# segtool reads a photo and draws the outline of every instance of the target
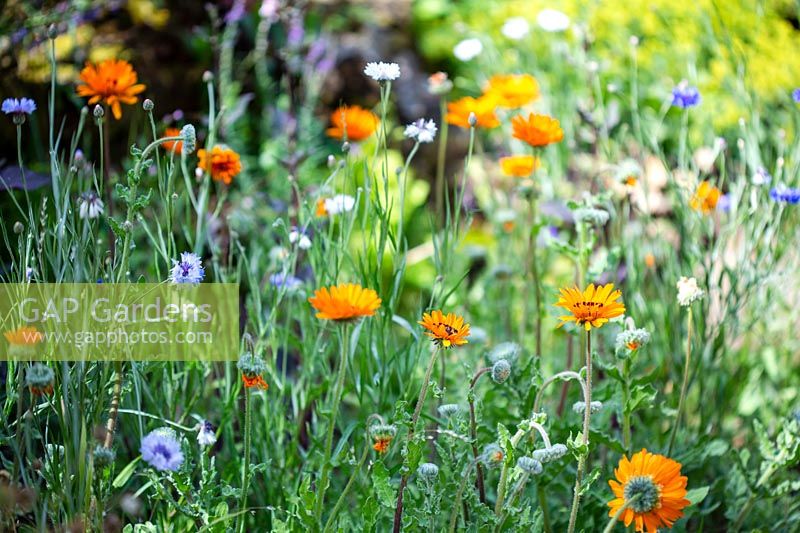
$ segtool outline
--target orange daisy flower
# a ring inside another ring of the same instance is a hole
[[[177,155],[181,155],[183,146],[183,141],[164,141],[161,145],[165,150],[171,153],[173,152]],[[170,128],[165,129],[165,137],[181,137],[181,130],[177,128]]]
[[[532,113],[526,118],[522,116],[517,116],[512,119],[513,137],[521,140],[534,147],[546,146],[550,144],[560,142],[563,138],[563,131],[558,120],[546,115],[541,115]]]
[[[516,108],[524,106],[538,99],[540,95],[538,83],[534,77],[528,74],[512,74],[508,75],[496,75],[490,78],[488,83],[485,89],[485,93],[496,97],[498,106],[508,108]]]
[[[715,210],[718,202],[722,194],[720,190],[707,181],[702,181],[698,186],[694,194],[690,200],[690,206],[694,209],[700,211],[705,214],[708,214]]]
[[[672,528],[674,522],[683,516],[682,509],[691,504],[685,497],[687,493],[687,477],[681,475],[681,464],[664,456],[648,452],[644,448],[629,459],[623,455],[615,471],[616,480],[609,480],[609,484],[616,497],[608,503],[610,517],[614,517],[625,504],[636,498],[623,512],[621,519],[627,528],[633,522],[637,532],[657,533],[659,528]]]
[[[370,137],[377,129],[380,123],[380,119],[373,112],[356,105],[354,106],[342,106],[336,109],[331,115],[331,122],[332,126],[326,130],[327,136],[337,139],[358,142]]]
[[[451,313],[445,315],[439,310],[434,310],[429,314],[424,312],[422,320],[417,323],[421,325],[426,329],[425,335],[431,338],[438,346],[446,348],[462,345],[468,343],[467,338],[470,334],[470,324],[464,324],[464,317]]]
[[[381,300],[373,289],[363,288],[357,284],[343,284],[327,288],[323,287],[315,291],[314,296],[307,299],[318,312],[316,317],[321,319],[339,321],[346,321],[368,316],[373,316],[381,304]]]
[[[249,375],[242,373],[242,379],[243,383],[246,388],[257,388],[261,389],[266,390],[268,389],[268,385],[265,381],[261,375]]]
[[[315,210],[315,215],[318,217],[323,217],[328,215],[326,203],[324,198],[317,199]]]
[[[478,98],[464,97],[453,102],[448,103],[448,111],[446,115],[446,121],[451,124],[464,128],[470,128],[469,119],[470,114],[474,112],[476,119],[476,127],[492,128],[497,127],[500,123],[495,113],[497,105],[497,101],[495,97],[491,95],[485,95]]]
[[[380,437],[382,438],[376,438],[373,445],[373,449],[380,454],[385,454],[388,450],[393,439],[391,438]]]
[[[236,152],[228,148],[218,146],[214,146],[210,153],[203,149],[198,150],[198,158],[199,156],[198,168],[202,169],[210,173],[211,177],[217,181],[221,181],[227,185],[231,183],[234,177],[240,173],[242,168],[240,157]]]
[[[514,155],[512,156],[502,157],[499,161],[503,173],[508,176],[519,177],[529,177],[533,172],[535,170],[541,167],[541,162],[539,158],[533,156],[523,155]]]
[[[621,295],[621,291],[614,289],[614,284],[610,283],[601,287],[590,284],[583,293],[578,287],[560,289],[561,296],[554,306],[566,308],[571,314],[558,317],[562,321],[558,327],[563,326],[566,322],[574,321],[578,326],[583,325],[588,332],[592,327],[599,328],[611,319],[625,313],[625,306],[621,303],[616,301]]]
[[[137,95],[145,90],[146,86],[138,83],[138,77],[130,62],[112,59],[103,61],[95,65],[87,63],[80,73],[80,80],[84,83],[77,86],[77,95],[83,97],[90,97],[88,104],[95,104],[101,101],[110,107],[115,119],[120,119],[122,115],[120,104],[135,104],[138,100]]]

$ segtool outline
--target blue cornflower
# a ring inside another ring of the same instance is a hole
[[[32,114],[37,108],[35,102],[31,99],[22,97],[21,99],[13,98],[7,98],[2,103],[2,112],[8,115],[13,115],[13,120],[15,124],[21,124],[25,122],[26,115]]]
[[[800,103],[800,88],[797,88],[792,91],[792,98],[795,103]]]
[[[716,208],[719,211],[726,213],[730,211],[732,204],[731,198],[729,194],[724,194],[719,197]]]
[[[169,470],[174,471],[178,470],[184,461],[184,456],[181,450],[180,444],[171,430],[165,429],[160,429],[151,432],[142,439],[141,444],[140,451],[142,455],[142,459],[155,469],[161,471]]]
[[[774,201],[792,204],[796,204],[800,203],[800,188],[795,188],[787,187],[781,184],[770,191],[770,196]]]
[[[290,274],[286,274],[281,272],[281,273],[272,274],[269,279],[271,284],[276,287],[279,288],[285,287],[288,290],[293,290],[299,288],[303,284],[302,280]]]
[[[190,252],[182,252],[180,261],[174,260],[174,264],[170,274],[170,281],[177,284],[196,284],[200,282],[204,279],[205,272],[202,266],[202,261],[197,254]]]
[[[672,89],[672,105],[679,108],[684,109],[696,106],[700,103],[701,97],[697,87],[689,86],[686,82],[682,82]]]

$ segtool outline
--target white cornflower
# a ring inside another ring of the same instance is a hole
[[[355,207],[355,198],[345,194],[339,194],[324,200],[325,204],[325,211],[331,216],[350,211]]]
[[[527,20],[522,17],[513,17],[506,20],[503,25],[501,31],[504,36],[513,40],[521,40],[530,33],[530,26]]]
[[[431,119],[427,119],[422,118],[406,126],[404,132],[404,136],[420,143],[432,143],[437,133],[437,128],[436,123]]]
[[[82,219],[94,219],[100,216],[103,212],[104,208],[104,204],[97,194],[92,191],[90,191],[80,195],[79,200],[79,217]]]
[[[759,167],[752,176],[751,181],[753,185],[759,186],[766,185],[770,183],[772,179],[771,175],[768,172],[764,167]]]
[[[478,56],[483,51],[483,46],[480,40],[476,38],[470,38],[461,41],[454,47],[453,52],[456,58],[462,61],[469,61]]]
[[[197,284],[203,280],[205,273],[201,259],[197,254],[190,252],[183,252],[179,261],[173,259],[173,267],[170,272],[170,276],[169,280],[173,283],[178,284]]]
[[[311,248],[312,244],[310,238],[303,232],[296,227],[293,227],[289,234],[289,240],[291,244],[297,244],[298,247],[303,250],[307,250]]]
[[[559,32],[564,31],[570,27],[570,18],[564,13],[554,9],[543,9],[537,16],[537,23],[544,31],[551,32]]]
[[[397,63],[375,62],[369,62],[364,69],[364,73],[375,81],[394,81],[400,77],[400,68]]]
[[[698,287],[697,280],[693,277],[689,278],[685,277],[681,277],[676,285],[678,290],[677,298],[680,305],[685,307],[691,305],[694,301],[698,300],[704,296],[704,291]]]
[[[217,440],[216,434],[212,425],[210,422],[203,420],[199,425],[199,430],[197,435],[197,439],[198,443],[201,447],[205,447],[214,445]]]

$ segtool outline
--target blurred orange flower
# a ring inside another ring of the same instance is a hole
[[[336,139],[358,142],[370,137],[377,129],[380,123],[380,119],[372,112],[359,106],[341,106],[334,111],[331,115],[331,122],[332,126],[326,130],[327,135]]]
[[[145,90],[146,86],[138,83],[138,76],[131,64],[124,60],[112,60],[103,61],[95,65],[87,63],[80,75],[80,80],[84,83],[77,87],[77,95],[83,97],[90,97],[88,104],[95,104],[102,102],[110,107],[115,119],[120,119],[122,115],[120,103],[135,104],[138,100],[137,95]]]
[[[498,107],[515,108],[524,106],[538,99],[540,95],[538,83],[534,77],[528,74],[511,74],[507,75],[496,75],[490,78],[484,93],[496,97]]]
[[[161,144],[163,148],[169,152],[173,152],[177,155],[180,155],[182,153],[183,141],[166,141]],[[164,137],[181,137],[181,130],[177,128],[166,128]]]
[[[532,174],[534,170],[541,167],[541,162],[539,158],[533,156],[523,155],[515,155],[500,158],[499,163],[504,174],[508,176],[519,177],[528,177]]]
[[[245,388],[258,388],[264,390],[268,390],[268,385],[261,375],[249,375],[242,373],[242,380]]]
[[[717,204],[722,194],[720,190],[707,181],[702,181],[698,186],[694,194],[690,200],[690,206],[694,209],[700,211],[705,214],[708,214],[716,209]]]
[[[363,288],[357,284],[340,284],[342,285],[321,288],[315,291],[314,296],[308,299],[309,303],[319,312],[315,316],[321,319],[339,321],[346,321],[368,316],[373,316],[382,303],[375,290],[368,288]]]
[[[221,181],[227,185],[231,183],[233,178],[241,172],[242,168],[240,157],[236,152],[228,148],[218,146],[214,146],[210,153],[203,149],[198,150],[198,158],[199,156],[198,168],[202,169],[210,173],[211,177],[216,181]]]
[[[495,97],[490,95],[485,95],[478,98],[464,97],[448,104],[448,111],[446,117],[446,121],[451,124],[464,128],[470,128],[469,119],[471,113],[475,114],[476,122],[475,126],[479,127],[492,128],[497,127],[500,123],[495,113],[497,105],[497,101]]]
[[[526,118],[522,116],[517,116],[512,119],[513,137],[521,140],[534,147],[546,146],[550,144],[560,142],[563,138],[563,133],[558,120],[546,115],[541,115],[532,113]]]

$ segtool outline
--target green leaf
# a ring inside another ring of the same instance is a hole
[[[709,491],[710,487],[708,486],[692,489],[687,492],[686,499],[689,500],[691,505],[695,505],[701,502],[707,495]]]
[[[372,471],[372,476],[373,487],[381,505],[391,508],[395,506],[395,498],[394,491],[390,483],[390,474],[386,467],[380,462],[374,464]]]
[[[124,467],[116,477],[112,483],[113,488],[122,488],[128,481],[134,472],[137,464],[141,457],[138,457]]]

